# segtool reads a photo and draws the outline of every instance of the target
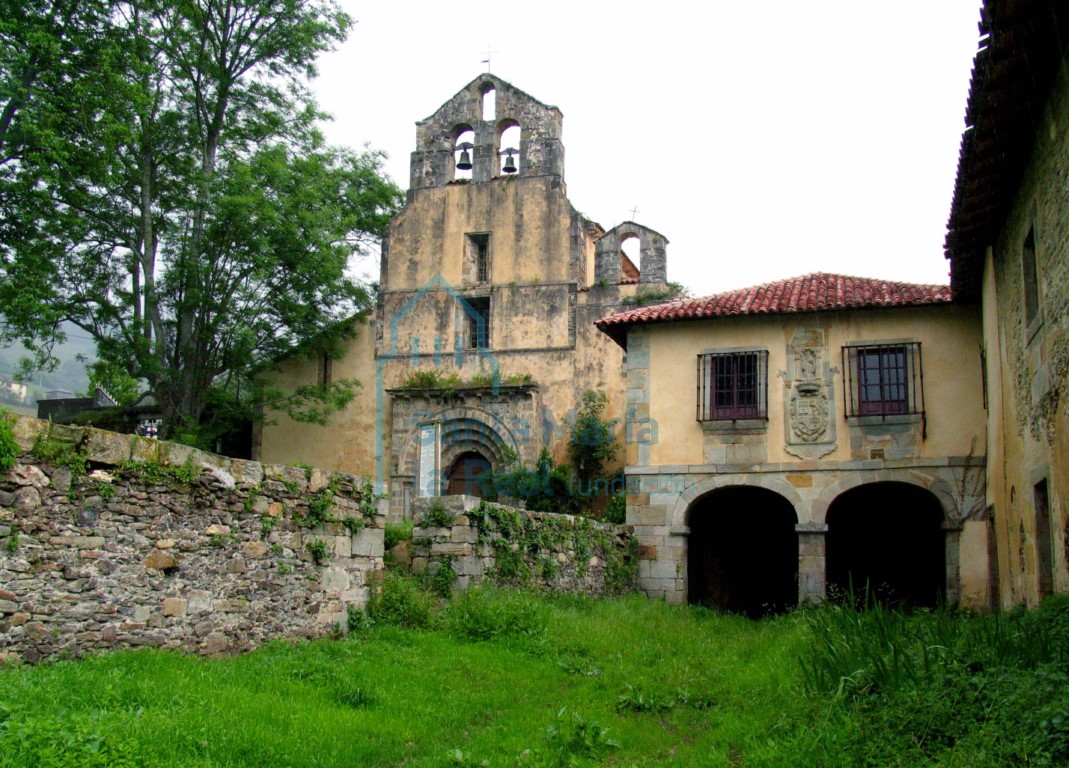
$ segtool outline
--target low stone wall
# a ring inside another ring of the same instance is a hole
[[[233,460],[182,446],[84,428],[61,427],[21,417],[12,423],[22,454],[14,468],[0,478],[0,661],[13,656],[31,662],[54,656],[78,657],[86,651],[150,645],[212,655],[247,650],[271,638],[312,637],[345,630],[348,607],[362,608],[383,566],[384,502],[374,500],[366,482],[350,475]]]
[[[489,580],[499,584],[518,585],[556,592],[580,593],[598,596],[633,591],[637,586],[638,564],[637,544],[631,526],[608,524],[577,516],[531,512],[491,503],[469,496],[449,496],[413,500],[414,528],[411,551],[411,566],[414,573],[436,574],[440,568],[449,567],[453,571],[452,588],[460,589]]]

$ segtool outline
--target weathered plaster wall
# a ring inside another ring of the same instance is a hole
[[[273,638],[312,637],[345,630],[348,607],[364,607],[372,584],[382,570],[384,510],[363,495],[363,482],[352,476],[233,460],[174,445],[92,430],[53,427],[34,419],[21,418],[15,423],[19,444],[26,452],[14,469],[0,479],[0,658],[10,655],[29,661],[115,648],[149,646],[215,654],[243,651]],[[88,475],[36,462],[30,451],[41,436],[78,449],[91,470]],[[355,533],[338,522],[310,527],[302,521],[313,497],[326,496],[332,518],[357,518]],[[166,468],[188,465],[197,472],[188,484],[168,475]],[[151,467],[152,475],[143,475],[125,461]],[[312,551],[321,545],[322,561],[315,564]]]
[[[361,384],[354,400],[345,410],[331,415],[326,426],[294,421],[282,413],[271,411],[264,414],[265,423],[259,427],[260,447],[254,458],[267,463],[287,464],[300,461],[317,467],[359,475],[373,475],[376,455],[376,367],[374,355],[374,327],[368,323],[356,320],[356,336],[346,343],[345,354],[330,363],[332,380],[355,379]],[[293,357],[278,363],[277,369],[264,374],[265,381],[285,392],[291,392],[299,386],[314,385],[318,382],[318,360]]]
[[[1004,608],[1023,601],[1032,605],[1040,598],[1039,547],[1049,548],[1052,561],[1052,590],[1069,592],[1069,509],[1069,340],[1069,208],[1066,204],[1065,182],[1069,159],[1069,64],[1063,66],[1037,130],[1035,147],[1012,206],[985,265],[984,282],[985,345],[991,396],[990,435],[1002,461],[991,461],[989,487],[998,545],[1000,599]],[[1024,315],[1022,245],[1033,221],[1039,297],[1039,320],[1030,327]],[[1043,542],[1036,532],[1035,485],[1047,480],[1050,516],[1050,539]]]
[[[546,590],[556,593],[576,593],[601,596],[633,591],[637,585],[637,552],[631,526],[612,525],[577,516],[529,512],[498,504],[490,504],[469,496],[448,496],[415,500],[411,568],[415,574],[432,573],[447,564],[456,575],[452,588],[461,589],[488,581]],[[436,513],[439,519],[427,519],[429,513]]]
[[[384,260],[381,285],[386,291],[422,289],[437,275],[454,287],[464,285],[463,257],[466,233],[490,233],[490,278],[495,284],[550,282],[581,280],[586,267],[572,253],[580,254],[586,245],[572,237],[580,217],[559,187],[548,177],[514,178],[497,179],[487,183],[458,184],[416,191],[408,205],[391,222],[388,253]]]
[[[785,399],[790,395],[786,379],[788,347],[799,329],[815,328],[824,331],[826,341],[824,365],[830,368],[835,419],[835,449],[821,457],[832,462],[870,457],[858,455],[860,431],[845,418],[841,348],[847,344],[908,340],[922,342],[924,403],[927,417],[927,437],[914,441],[912,453],[919,457],[960,456],[984,454],[985,420],[981,375],[979,314],[973,307],[946,306],[756,317],[723,318],[715,320],[649,326],[649,366],[643,369],[632,364],[629,340],[629,371],[636,384],[648,377],[650,414],[658,436],[648,449],[649,465],[679,464],[787,462],[804,460],[786,451]],[[739,451],[739,460],[709,462],[703,447],[709,442],[696,418],[697,356],[699,352],[735,348],[768,349],[768,419],[759,451]],[[884,432],[879,425],[870,432]]]

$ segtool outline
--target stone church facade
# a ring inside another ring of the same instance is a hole
[[[282,387],[355,377],[363,386],[347,410],[332,417],[328,428],[299,424],[273,413],[261,431],[259,457],[268,462],[305,462],[316,466],[372,476],[389,495],[392,516],[407,516],[413,498],[471,489],[473,478],[487,467],[499,467],[515,458],[529,467],[544,447],[564,460],[567,420],[587,390],[603,390],[611,401],[609,417],[625,420],[623,351],[594,327],[595,320],[622,308],[626,296],[666,290],[666,239],[653,230],[630,221],[607,230],[578,212],[566,195],[561,112],[488,73],[475,79],[426,119],[418,122],[407,203],[391,224],[383,246],[377,306],[357,321],[357,332],[340,360],[285,360],[275,382]],[[624,255],[623,243],[631,238],[639,243],[638,265]]]

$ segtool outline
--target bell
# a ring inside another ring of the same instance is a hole
[[[514,160],[513,154],[510,150],[506,156],[505,162],[502,168],[502,172],[506,174],[515,174],[518,170]]]
[[[469,150],[466,148],[462,150],[459,160],[456,164],[456,168],[460,170],[471,170],[473,166],[472,165],[471,156]]]

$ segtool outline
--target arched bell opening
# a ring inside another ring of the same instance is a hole
[[[470,180],[472,176],[475,133],[471,126],[463,124],[454,128],[454,137],[452,158],[453,162],[452,180]]]
[[[506,119],[498,123],[496,145],[498,158],[495,170],[495,176],[505,176],[517,174],[520,168],[522,131],[519,123],[514,120]]]

